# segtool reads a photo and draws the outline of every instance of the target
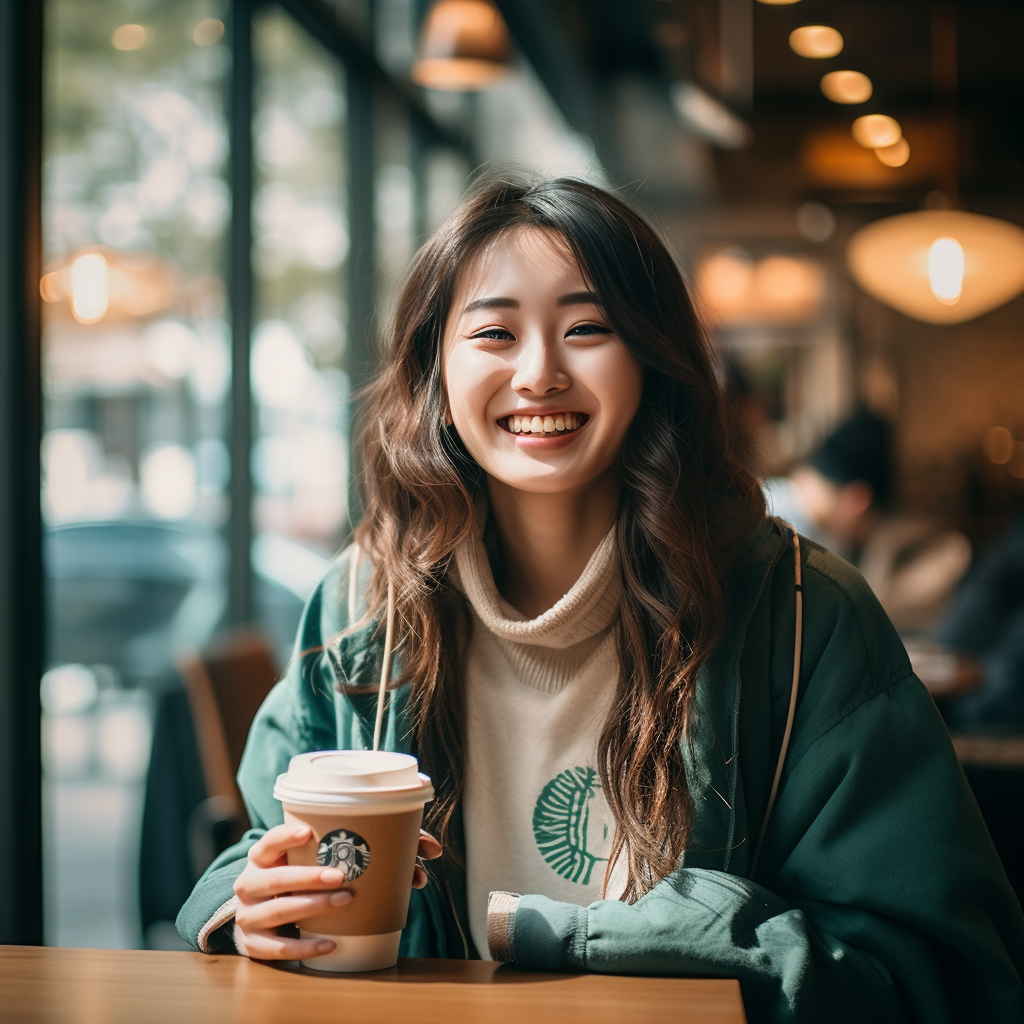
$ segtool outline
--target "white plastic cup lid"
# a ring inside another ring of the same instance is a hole
[[[288,771],[278,776],[274,796],[279,799],[300,799],[305,796],[319,803],[338,798],[372,799],[379,796],[414,797],[430,800],[434,794],[429,778],[418,772],[418,760],[410,755],[387,751],[358,750],[354,751],[318,751],[296,755],[290,759]]]

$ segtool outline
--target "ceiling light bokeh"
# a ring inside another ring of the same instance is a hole
[[[859,104],[867,101],[872,96],[873,88],[870,78],[859,72],[851,70],[838,70],[827,73],[821,80],[820,87],[823,94],[833,102],[841,104]]]
[[[888,167],[901,167],[908,162],[910,155],[910,147],[905,137],[900,137],[896,142],[888,146],[876,147],[874,151],[878,159]]]
[[[723,250],[702,260],[696,270],[696,288],[702,305],[711,319],[722,324],[800,322],[812,316],[820,304],[824,291],[824,276],[820,265],[811,260],[784,255],[769,255],[755,262],[742,250]]]
[[[837,55],[843,50],[844,40],[838,30],[829,26],[821,25],[805,25],[795,29],[790,33],[789,42],[791,49],[800,56],[811,59],[827,59]]]
[[[898,122],[892,117],[882,114],[868,114],[857,118],[852,125],[852,134],[857,143],[868,149],[876,149],[896,144],[902,135],[902,130]]]

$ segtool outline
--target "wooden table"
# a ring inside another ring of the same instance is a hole
[[[237,957],[178,952],[126,951],[0,946],[0,1022],[59,1022],[63,1024],[161,1024],[167,1022],[234,1024],[321,1024],[343,1020],[347,1024],[457,1024],[483,1022],[490,1024],[628,1024],[634,1020],[649,1024],[746,1024],[737,981],[726,979],[681,979],[539,973],[481,961],[404,960],[390,970],[360,975],[329,975],[292,966],[272,966]]]

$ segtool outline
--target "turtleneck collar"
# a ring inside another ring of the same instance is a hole
[[[618,570],[614,531],[612,527],[596,548],[579,579],[564,596],[540,616],[529,620],[498,593],[480,529],[476,530],[455,552],[455,564],[459,583],[481,623],[501,640],[533,647],[565,649],[575,647],[606,631],[615,617],[621,596],[621,582]]]

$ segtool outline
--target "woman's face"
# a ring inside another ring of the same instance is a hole
[[[611,469],[640,403],[643,367],[614,332],[561,235],[547,229],[524,228],[492,240],[462,274],[446,326],[443,352],[445,381],[452,420],[468,451],[489,477],[518,490],[551,493],[581,488]]]

